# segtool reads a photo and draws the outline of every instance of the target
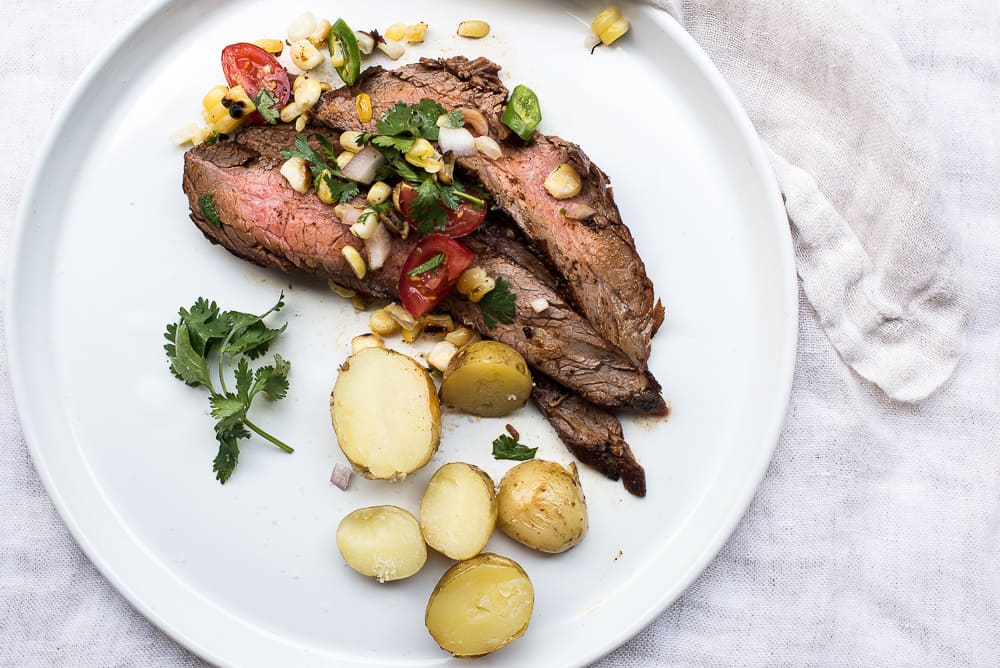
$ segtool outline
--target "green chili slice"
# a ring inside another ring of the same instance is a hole
[[[501,118],[502,122],[523,140],[529,140],[533,135],[535,129],[542,120],[542,116],[537,95],[529,88],[523,85],[519,85],[514,88]]]
[[[357,39],[353,31],[341,17],[331,27],[328,40],[328,49],[331,56],[336,53],[338,43],[343,51],[344,64],[336,68],[337,72],[346,85],[352,85],[357,82],[360,72],[361,59]]]

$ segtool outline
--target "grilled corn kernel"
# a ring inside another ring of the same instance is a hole
[[[549,302],[543,298],[539,298],[534,300],[530,304],[533,310],[537,313],[541,313],[547,310],[550,306]]]
[[[356,98],[356,109],[359,120],[362,123],[367,123],[371,121],[373,113],[370,95],[366,93],[361,93]]]
[[[355,31],[355,35],[360,53],[364,55],[369,55],[374,51],[375,45],[375,40],[370,34],[359,31]]]
[[[398,323],[382,308],[373,312],[370,318],[369,325],[370,329],[376,334],[383,336],[388,336],[396,333],[401,329]]]
[[[460,294],[467,295],[478,285],[488,278],[486,271],[479,267],[474,266],[465,270],[461,275],[456,285],[456,288]]]
[[[315,17],[309,10],[293,20],[289,26],[287,35],[290,42],[306,39],[317,29],[317,22]]]
[[[316,27],[306,38],[316,46],[321,47],[325,46],[328,38],[331,27],[331,23],[327,20],[324,19],[317,22]]]
[[[470,21],[463,21],[458,25],[457,34],[463,37],[478,39],[487,36],[490,31],[490,26],[487,22],[478,20],[472,20]]]
[[[302,39],[292,43],[290,47],[290,53],[292,61],[297,67],[305,71],[311,70],[323,63],[323,57],[315,45],[307,39]]]
[[[431,349],[426,358],[429,365],[435,369],[443,373],[447,368],[452,359],[458,351],[458,348],[453,344],[446,341],[440,341]]]
[[[371,204],[381,204],[388,199],[392,192],[392,188],[386,183],[382,181],[378,181],[372,185],[367,194],[367,202]]]
[[[328,286],[330,290],[342,298],[349,299],[353,298],[357,293],[355,290],[341,286],[330,280],[328,280]]]
[[[407,25],[400,23],[396,23],[389,26],[384,33],[384,37],[389,40],[398,41],[402,39],[407,29]]]
[[[613,23],[621,18],[621,13],[618,7],[614,6],[609,6],[598,15],[591,24],[591,28],[594,34],[598,36],[610,27]]]
[[[362,147],[358,145],[357,140],[361,135],[361,132],[353,131],[346,131],[341,134],[339,139],[341,146],[345,151],[349,151],[353,153],[356,153],[360,151]]]
[[[174,132],[169,136],[169,140],[173,143],[179,146],[188,143],[193,143],[200,130],[200,126],[195,123],[191,123]]]
[[[342,250],[342,255],[348,263],[352,271],[359,280],[364,278],[367,270],[365,262],[358,250],[351,245],[345,245]]]
[[[221,85],[214,87],[207,92],[203,99],[203,109],[207,111],[213,109],[218,106],[229,91],[228,87]]]
[[[276,56],[280,56],[284,48],[284,44],[281,40],[275,39],[259,39],[254,42],[255,45]]]
[[[467,297],[471,302],[476,303],[480,301],[490,292],[495,288],[495,279],[488,277],[479,283],[468,293]]]
[[[609,45],[627,33],[630,28],[630,22],[624,18],[620,18],[604,31],[599,34],[600,39],[605,45]]]
[[[366,208],[359,216],[357,222],[350,226],[350,230],[355,236],[364,240],[368,240],[374,235],[379,222],[378,214],[374,209]]]
[[[393,60],[397,60],[405,54],[405,47],[397,41],[391,39],[387,39],[383,42],[379,42],[377,46],[386,55]]]
[[[279,116],[281,121],[288,123],[294,120],[300,116],[302,112],[301,108],[296,102],[291,102],[281,109]]]
[[[323,170],[318,178],[315,179],[315,186],[317,195],[321,201],[328,204],[332,204],[336,203],[331,189],[328,180],[332,175],[329,170]]]
[[[476,332],[466,327],[460,327],[445,336],[445,340],[460,348],[482,339]]]
[[[304,193],[308,191],[311,185],[311,181],[308,167],[305,161],[299,157],[292,157],[285,161],[278,172],[286,179],[293,190],[300,193]]]
[[[346,166],[353,158],[355,154],[349,151],[345,150],[336,156],[336,163],[339,169],[343,170]]]
[[[293,92],[295,103],[298,104],[302,111],[306,111],[315,105],[323,91],[318,80],[303,74],[296,77],[293,86]]]
[[[392,303],[383,308],[387,314],[394,319],[401,328],[406,329],[415,328],[418,324],[418,320],[411,315],[399,303]]]
[[[426,139],[421,137],[416,140],[410,150],[404,154],[406,161],[415,166],[420,167],[429,173],[437,173],[443,166],[443,161],[431,143]]]
[[[444,333],[446,334],[454,331],[455,327],[453,319],[450,315],[434,314],[430,314],[421,317],[420,321],[423,325],[425,330]]]
[[[423,324],[418,322],[415,326],[408,328],[402,328],[402,338],[406,343],[411,344],[417,340],[423,332]]]
[[[544,186],[550,195],[557,199],[566,199],[574,197],[579,194],[582,188],[582,180],[574,167],[568,163],[562,163],[551,172],[545,179]]]
[[[218,118],[212,124],[212,128],[216,133],[225,134],[231,134],[245,122],[246,118],[257,109],[241,86],[235,86],[223,97],[219,105],[227,110],[226,114]]]
[[[310,119],[309,114],[305,113],[298,117],[295,121],[295,126],[296,132],[303,132],[308,124]]]
[[[407,27],[404,32],[403,37],[403,41],[411,44],[423,42],[427,30],[429,26],[424,22],[418,22],[418,23]]]
[[[353,337],[351,341],[352,354],[367,348],[385,348],[384,342],[381,336],[376,333],[369,333]]]
[[[499,159],[503,154],[499,143],[490,137],[484,135],[474,138],[474,144],[477,150],[491,160]]]
[[[330,56],[330,64],[335,68],[343,67],[346,62],[346,55],[342,44],[339,40],[335,41],[333,50]]]

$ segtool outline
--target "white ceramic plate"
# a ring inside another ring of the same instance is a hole
[[[329,423],[326,399],[353,335],[365,330],[367,318],[317,284],[253,267],[208,244],[189,221],[180,185],[182,152],[167,142],[169,132],[199,117],[201,94],[222,79],[217,54],[228,43],[282,34],[289,21],[303,10],[338,11],[314,2],[205,2],[161,1],[127,31],[81,81],[53,131],[22,207],[9,290],[8,345],[18,405],[36,467],[70,530],[96,565],[133,605],[184,645],[215,663],[237,666],[429,665],[449,662],[422,627],[425,601],[448,561],[435,555],[417,577],[381,587],[346,568],[335,549],[334,531],[343,514],[367,504],[392,503],[415,510],[424,482],[440,463],[461,459],[481,465],[498,480],[510,464],[491,460],[490,443],[511,420],[546,459],[572,460],[534,408],[498,421],[446,414],[443,445],[430,466],[398,486],[355,479],[346,494],[327,483],[331,467],[342,459]],[[589,21],[604,3],[507,1],[421,4],[387,0],[368,9],[345,8],[345,18],[357,28],[427,20],[428,42],[407,55],[487,55],[504,65],[507,83],[529,83],[543,100],[545,131],[576,140],[612,177],[618,201],[668,313],[655,342],[651,365],[675,411],[669,421],[625,418],[626,435],[647,470],[649,495],[642,501],[587,468],[583,473],[592,529],[583,544],[558,557],[543,556],[496,535],[487,548],[519,560],[536,586],[536,609],[526,636],[476,665],[579,665],[597,658],[632,636],[677,597],[717,552],[744,512],[771,456],[786,409],[794,360],[797,292],[788,229],[777,189],[751,126],[707,58],[669,17],[645,6],[624,6],[634,26],[628,39],[592,55],[583,47]],[[248,312],[266,309],[284,289],[290,326],[277,349],[293,363],[291,395],[276,407],[259,406],[258,420],[298,448],[290,457],[259,441],[246,443],[237,472],[224,488],[212,478],[214,444],[204,391],[187,388],[169,375],[161,348],[163,325],[200,294]],[[490,38],[474,42],[452,36],[459,19],[484,18],[494,26]]]

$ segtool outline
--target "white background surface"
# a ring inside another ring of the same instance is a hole
[[[637,639],[608,658],[607,665],[720,664],[885,664],[990,665],[999,655],[1000,441],[1000,204],[998,200],[1000,75],[999,12],[989,1],[959,5],[871,3],[872,20],[884,21],[924,86],[944,164],[941,185],[949,221],[962,237],[977,302],[970,325],[968,354],[943,390],[918,406],[897,405],[842,366],[807,306],[803,306],[797,382],[788,423],[767,477],[749,513],[722,554],[683,598]],[[4,384],[0,394],[0,527],[0,664],[16,666],[195,665],[199,663],[133,612],[80,554],[53,510],[23,447],[3,367]],[[5,225],[11,222],[25,174],[46,124],[79,71],[141,3],[7,3],[4,8],[7,60],[0,65],[0,79],[11,94],[14,130],[0,139],[3,157],[0,187]],[[8,240],[4,234],[0,246],[5,270]]]

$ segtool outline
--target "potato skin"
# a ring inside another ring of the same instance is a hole
[[[505,415],[524,406],[530,396],[532,385],[531,375],[526,362],[518,352],[506,345],[495,341],[480,341],[464,347],[452,359],[441,383],[440,396],[445,404],[471,414],[486,417],[497,417]]]
[[[522,463],[510,469],[501,481],[498,496],[498,527],[509,536],[527,546],[548,553],[558,553],[568,550],[582,540],[588,528],[586,501],[574,462],[567,469],[555,462],[534,459]]]
[[[429,546],[448,557],[459,561],[471,558],[483,550],[495,528],[498,511],[494,481],[486,472],[474,465],[461,462],[453,462],[441,466],[434,474],[428,483],[420,503],[419,523],[425,540]]]
[[[442,649],[458,657],[470,657],[483,656],[503,647],[522,635],[527,629],[533,609],[534,591],[531,581],[521,566],[511,559],[492,553],[482,553],[470,559],[456,563],[443,574],[430,596],[425,613],[425,626]],[[483,599],[490,600],[490,594],[497,592],[507,608],[498,611],[496,604],[482,606]]]

